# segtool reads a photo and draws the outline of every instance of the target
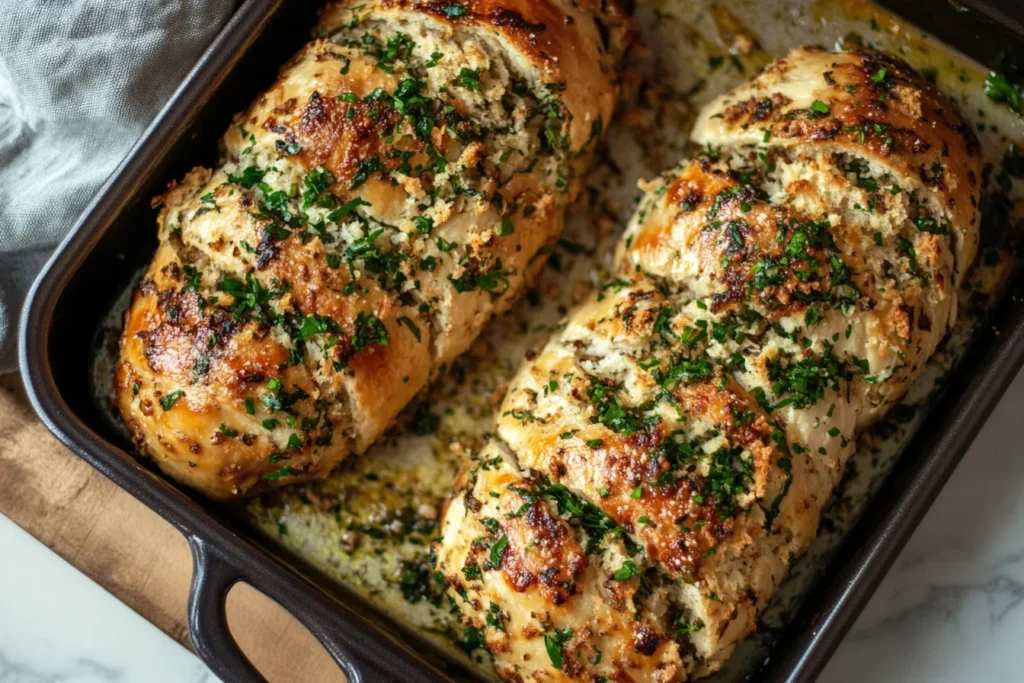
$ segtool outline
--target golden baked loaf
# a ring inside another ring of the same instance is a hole
[[[466,625],[481,631],[499,676],[508,681],[680,681],[719,670],[815,534],[820,515],[854,447],[856,433],[902,396],[954,321],[956,288],[977,250],[981,161],[979,144],[953,104],[903,62],[872,51],[835,53],[802,48],[775,62],[749,83],[706,107],[693,133],[704,152],[642,187],[645,193],[617,251],[612,277],[515,376],[499,410],[495,436],[462,473],[444,516],[436,556]]]
[[[238,116],[222,141],[221,163],[214,171],[198,167],[159,199],[159,248],[125,316],[115,398],[138,447],[171,476],[215,498],[227,499],[271,486],[324,476],[347,455],[368,449],[416,393],[472,343],[486,321],[512,304],[538,272],[562,227],[565,207],[575,201],[590,154],[614,110],[617,88],[616,66],[628,37],[627,14],[613,2],[594,0],[465,0],[457,2],[363,0],[331,3],[323,12],[316,36],[285,66],[273,86]]]

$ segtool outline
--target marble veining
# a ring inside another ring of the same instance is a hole
[[[864,680],[917,682],[1024,681],[1024,449],[1016,430],[1024,403],[1024,373],[1018,376],[931,509],[820,679],[829,683]]]
[[[0,683],[214,683],[218,680],[196,657],[6,518],[0,514]]]

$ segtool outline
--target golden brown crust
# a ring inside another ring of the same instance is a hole
[[[831,236],[820,240],[808,240],[798,259],[787,253],[788,241],[779,237],[818,229],[831,230],[831,225],[821,228],[816,223],[826,217],[804,215],[789,208],[769,203],[763,191],[753,185],[740,183],[726,165],[705,160],[687,166],[670,182],[664,202],[667,210],[658,212],[645,219],[629,246],[628,252],[638,266],[655,265],[654,274],[662,274],[657,265],[669,260],[668,254],[680,250],[672,231],[678,230],[675,221],[686,221],[695,224],[686,234],[694,236],[694,243],[686,245],[717,284],[711,300],[711,311],[716,313],[739,309],[752,297],[775,319],[802,312],[814,301],[827,298],[831,290],[850,280],[849,266],[844,262],[858,253],[836,249],[839,266],[832,262],[825,241],[832,242]],[[762,287],[757,286],[758,275],[766,262],[777,263],[770,283]],[[856,290],[846,295],[856,302],[865,291],[865,282],[855,280]],[[858,269],[852,269],[853,277],[863,281]]]
[[[790,150],[770,151],[750,160],[744,152],[719,161],[703,157],[686,163],[649,186],[650,201],[643,205],[618,252],[619,268],[657,279],[666,290],[696,295],[716,317],[756,317],[791,328],[808,328],[843,355],[864,360],[872,375],[888,379],[884,386],[862,385],[858,391],[869,394],[874,409],[864,413],[864,425],[901,396],[951,324],[954,300],[952,247],[949,236],[923,232],[914,219],[928,214],[907,191],[865,174],[850,181],[846,163],[832,156],[806,158]]]
[[[717,100],[704,110],[696,123],[693,138],[697,144],[763,144],[771,146],[809,145],[845,151],[872,160],[908,182],[931,192],[952,225],[957,242],[957,283],[961,282],[978,249],[979,199],[982,160],[979,140],[953,103],[902,60],[871,49],[837,53],[814,48],[799,48],[784,59],[776,60],[750,82]]]
[[[636,376],[618,383],[597,378],[587,370],[601,366],[587,359],[586,349],[566,353],[573,345],[553,345],[525,367],[509,390],[500,409],[498,432],[513,449],[521,466],[537,471],[591,500],[646,549],[647,558],[673,576],[700,581],[702,558],[734,531],[735,500],[723,496],[701,472],[704,442],[714,442],[713,454],[730,468],[733,458],[741,458],[749,474],[742,486],[757,495],[763,494],[769,473],[783,454],[770,438],[774,429],[752,397],[726,375],[707,367],[707,377],[658,385],[657,377],[667,376],[674,361],[691,356],[688,348],[677,339],[646,358],[622,359],[626,363],[637,363]],[[655,346],[657,320],[669,303],[652,289],[626,287],[581,310],[572,321],[598,342],[603,338],[620,348],[631,339],[640,349]],[[662,401],[682,418],[670,419],[662,409],[644,407]],[[608,418],[623,412],[621,419]]]
[[[448,538],[439,547],[437,566],[445,575],[457,604],[461,605],[463,624],[484,631],[487,649],[495,655],[495,670],[503,680],[588,681],[601,678],[618,681],[676,681],[683,670],[678,646],[663,629],[657,616],[645,610],[641,578],[613,575],[623,556],[600,558],[590,555],[574,540],[580,517],[560,507],[550,487],[513,471],[496,448],[487,447],[478,459],[463,469],[464,485],[452,499],[446,512]]]
[[[172,248],[164,243],[143,280],[127,313],[115,388],[119,407],[137,445],[153,454],[160,466],[175,478],[219,497],[230,497],[233,492],[254,489],[268,476],[290,481],[322,476],[331,470],[347,447],[342,434],[332,445],[288,449],[286,437],[264,427],[262,420],[270,418],[260,398],[274,394],[266,388],[268,380],[280,381],[283,392],[298,399],[289,408],[299,415],[316,416],[318,389],[305,367],[288,367],[289,350],[273,340],[255,323],[235,320],[225,312],[200,313],[197,293],[182,291],[183,267]],[[325,420],[303,432],[304,442],[326,441],[329,433]],[[247,412],[246,399],[253,401],[253,415]]]
[[[628,8],[621,2],[550,0],[463,0],[455,3],[438,0],[373,0],[360,5],[359,14],[373,16],[379,13],[383,20],[402,12],[416,12],[456,31],[473,31],[499,35],[503,41],[531,62],[544,82],[558,85],[567,107],[575,115],[570,134],[575,148],[583,146],[590,135],[595,112],[609,111],[614,107],[616,66],[631,38]],[[326,31],[342,22],[339,14],[352,4],[343,2],[328,6],[321,23]]]

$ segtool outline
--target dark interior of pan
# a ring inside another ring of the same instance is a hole
[[[472,677],[419,636],[378,613],[371,605],[245,525],[233,507],[218,505],[176,487],[130,455],[130,444],[113,429],[97,407],[90,382],[90,341],[131,278],[149,259],[155,247],[154,215],[149,199],[194,166],[214,163],[217,140],[235,113],[269,83],[280,66],[304,43],[314,22],[317,3],[251,0],[245,2],[161,115],[97,197],[37,283],[21,324],[21,365],[32,402],[50,429],[69,447],[186,534],[195,554],[196,571],[190,603],[190,631],[198,654],[225,680],[259,680],[259,675],[233,643],[224,617],[224,599],[233,582],[246,581],[288,609],[316,635],[353,680],[424,680]],[[1024,360],[1024,303],[1014,292],[996,307],[992,325],[984,325],[967,360],[949,376],[927,419],[784,632],[779,637],[757,680],[810,681],[817,675],[847,631]],[[1012,1],[921,2],[894,0],[882,3],[977,60],[1020,81],[1016,64],[1024,64],[1024,9]]]

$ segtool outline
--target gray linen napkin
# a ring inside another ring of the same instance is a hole
[[[15,330],[22,303],[31,283],[55,245],[64,237],[92,196],[117,165],[229,17],[236,0],[0,0],[0,373],[16,369]]]

